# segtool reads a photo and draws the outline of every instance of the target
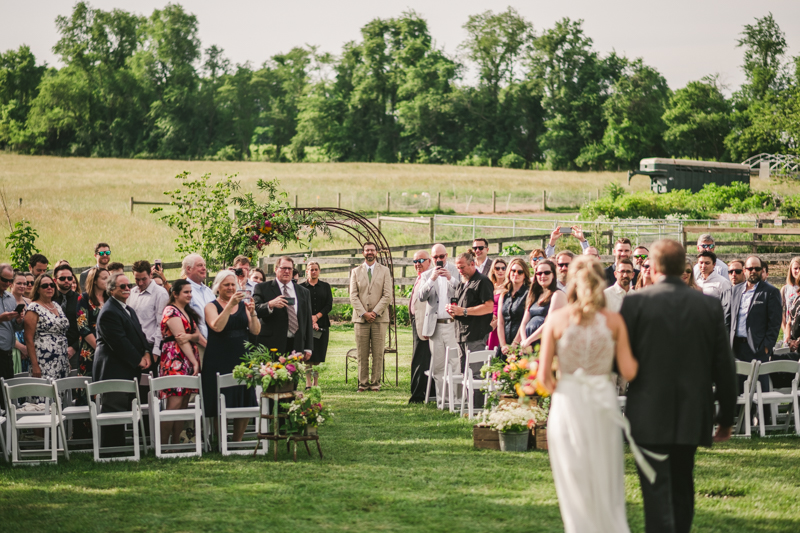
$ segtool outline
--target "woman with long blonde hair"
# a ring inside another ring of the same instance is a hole
[[[610,376],[615,360],[621,376],[630,381],[636,377],[638,365],[632,354],[624,321],[620,315],[605,309],[604,289],[608,286],[600,261],[591,256],[581,256],[574,259],[568,270],[567,305],[553,312],[544,325],[537,379],[549,392],[554,390],[548,424],[550,459],[562,517],[566,532],[604,531],[629,532],[625,509],[623,430],[627,422],[618,408],[616,388]],[[555,356],[559,357],[560,381],[555,385],[552,364]]]
[[[793,307],[795,300],[800,292],[800,257],[794,257],[791,261],[787,272],[786,283],[780,290],[783,311],[781,328],[784,333],[784,339],[790,339],[791,335],[792,316],[789,314]]]
[[[498,314],[499,310],[498,303],[501,295],[505,290],[508,264],[505,259],[499,257],[491,264],[491,270],[488,276],[494,287],[493,301],[494,301],[492,321],[490,325],[492,329],[487,340],[487,349],[495,349],[500,346],[498,332],[498,322],[499,318]]]
[[[507,274],[507,281],[498,301],[498,332],[499,346],[503,355],[506,355],[515,344],[526,309],[526,301],[529,290],[529,284],[530,275],[527,264],[520,258],[515,258],[509,264]]]

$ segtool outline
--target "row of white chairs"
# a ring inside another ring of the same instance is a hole
[[[211,435],[209,419],[203,418],[202,399],[202,384],[200,376],[169,376],[157,378],[142,374],[142,385],[149,386],[148,401],[142,404],[139,392],[139,380],[109,380],[93,382],[82,376],[73,376],[53,381],[46,379],[21,376],[6,380],[0,380],[7,407],[6,416],[0,416],[0,446],[4,459],[15,464],[31,464],[47,460],[55,462],[59,453],[69,459],[68,442],[77,445],[91,442],[95,461],[137,460],[150,448],[154,449],[157,458],[199,456],[210,449]],[[220,450],[224,455],[239,454],[252,454],[255,447],[254,441],[230,442],[229,423],[241,418],[254,419],[262,425],[260,432],[269,432],[268,420],[260,420],[259,407],[237,408],[227,407],[222,389],[239,385],[231,374],[217,375],[217,394]],[[194,443],[161,444],[161,422],[181,422],[192,421],[197,432]],[[198,389],[195,401],[185,409],[166,409],[166,403],[158,399],[158,391],[177,387]],[[104,426],[126,425],[131,431],[131,444],[112,448],[101,446],[100,431]],[[102,412],[103,394],[124,393],[132,395],[131,410],[122,412]],[[92,441],[68,441],[74,422],[88,419],[92,427]],[[37,443],[23,442],[19,439],[20,430],[45,429],[44,447]],[[22,409],[20,404],[32,397],[43,398],[42,409]],[[72,397],[75,390],[84,390],[88,405],[77,405],[76,399]],[[267,454],[268,441],[262,441],[258,453]],[[149,421],[150,446],[144,424],[145,416]],[[130,455],[108,457],[110,453],[117,454],[130,451]],[[248,435],[255,435],[255,426],[250,425]]]
[[[438,395],[441,400],[437,400],[437,408],[444,409],[446,403],[450,412],[455,412],[457,402],[460,403],[459,409],[462,417],[466,411],[471,420],[480,409],[476,409],[474,405],[474,392],[491,383],[485,379],[476,379],[470,369],[470,364],[479,363],[483,365],[488,364],[494,355],[494,350],[467,351],[465,372],[451,370],[451,362],[454,362],[453,366],[460,367],[460,357],[457,346],[446,347],[444,358],[444,369],[441,381],[442,385],[442,392]],[[424,403],[429,403],[431,394],[431,385],[436,381],[432,370],[435,366],[436,354],[432,353],[429,370],[423,372],[427,377],[426,393]],[[460,399],[457,399],[459,387],[461,388]]]
[[[744,425],[744,436],[751,436],[752,415],[751,406],[755,403],[757,407],[757,416],[760,436],[765,436],[766,430],[781,429],[788,432],[791,421],[794,421],[795,433],[800,436],[800,395],[798,391],[800,382],[800,362],[792,361],[778,361],[762,362],[755,360],[750,362],[736,361],[736,371],[738,375],[745,377],[743,392],[737,398],[737,404],[740,408],[736,425],[736,433],[741,432]],[[790,387],[777,388],[772,385],[772,376],[778,373],[794,374]],[[759,379],[762,376],[768,376],[769,389],[765,392]],[[766,424],[764,413],[766,406],[770,411],[772,424]],[[786,404],[788,408],[785,413],[781,413],[779,407]],[[784,419],[783,424],[779,423],[780,418]],[[781,349],[775,352],[780,353]]]

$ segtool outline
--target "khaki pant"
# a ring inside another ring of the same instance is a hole
[[[384,322],[380,323],[375,322],[371,323],[354,323],[357,348],[358,374],[358,384],[359,388],[378,387],[382,376],[386,334],[388,323]],[[372,364],[370,373],[370,359]]]
[[[457,348],[457,344],[455,334],[455,327],[453,323],[447,324],[437,324],[433,334],[429,339],[430,350],[432,355],[432,365],[433,378],[436,384],[436,394],[437,404],[441,404],[443,398],[441,394],[443,390],[443,377],[445,370],[445,361],[446,351],[448,347]],[[460,374],[460,360],[458,350],[452,349],[450,353],[449,369],[452,374]]]

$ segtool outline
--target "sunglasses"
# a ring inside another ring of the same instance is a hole
[[[473,245],[472,250],[479,251],[481,251],[485,249],[487,247],[483,246],[474,246]]]
[[[415,259],[411,261],[414,263],[412,264],[422,264],[426,261],[429,261],[429,259]]]
[[[646,254],[641,254],[637,255],[632,256],[637,259],[643,260],[648,258],[648,255]]]
[[[443,255],[434,255],[433,258],[435,260],[445,259],[448,256],[445,254],[441,254]]]
[[[745,270],[750,271],[760,272],[762,269],[763,268],[759,266],[757,267],[745,267],[744,271]]]
[[[729,269],[729,273],[732,273],[738,275],[742,274],[743,270],[744,269]]]
[[[13,281],[13,279],[8,279],[4,277],[0,276],[0,281],[1,281],[5,283],[12,283]]]
[[[531,259],[531,261],[536,262],[540,261],[541,260],[546,259],[543,257],[535,257]]]
[[[704,249],[711,249],[715,248],[715,244],[701,244],[700,247]]]
[[[135,287],[135,284],[129,284],[131,283],[127,284],[119,284],[115,287],[122,289],[123,290],[131,289]]]
[[[693,274],[693,270],[691,269],[685,269],[684,274]]]
[[[56,287],[55,283],[43,283],[40,285],[40,289],[47,289],[54,288]]]
[[[650,269],[650,265],[645,265],[647,264],[641,266],[643,267],[640,267],[644,270],[648,270]]]
[[[524,274],[524,270],[520,269],[512,269],[510,272],[510,273],[515,274]]]
[[[552,271],[548,271],[542,271],[536,272],[536,274],[534,275],[541,277],[549,275],[552,275]]]
[[[505,271],[506,269],[506,267],[504,266],[495,266],[494,269],[496,271]]]
[[[97,255],[102,256],[109,256],[111,255],[111,251],[109,250],[107,251],[101,251],[97,252]]]
[[[57,278],[59,282],[60,281],[71,281],[73,280],[73,276],[61,276]]]
[[[559,263],[556,265],[560,268],[565,268],[569,267],[570,263]]]
[[[27,281],[26,284],[27,286],[31,287],[33,286],[35,282],[33,281]]]

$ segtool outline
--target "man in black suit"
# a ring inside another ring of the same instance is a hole
[[[78,293],[72,290],[72,284],[74,277],[73,270],[69,264],[63,263],[55,268],[53,277],[57,287],[57,290],[54,296],[53,301],[59,304],[69,321],[69,327],[67,331],[68,353],[71,369],[78,368],[80,361],[80,338],[79,329],[77,323],[78,300],[79,296]]]
[[[294,261],[289,257],[283,256],[276,261],[276,279],[256,285],[253,296],[257,315],[261,321],[261,331],[258,337],[258,344],[277,349],[278,353],[284,354],[292,351],[305,352],[306,360],[310,357],[313,347],[313,329],[311,307],[311,299],[309,291],[292,280]]]
[[[623,301],[621,311],[629,333],[633,354],[639,362],[638,376],[630,384],[627,395],[626,416],[630,421],[633,438],[641,448],[668,456],[664,461],[648,460],[658,475],[652,484],[640,473],[647,532],[690,532],[694,510],[694,493],[693,472],[696,447],[711,445],[713,424],[719,425],[713,440],[719,442],[730,438],[736,401],[735,369],[721,306],[718,301],[686,286],[679,277],[685,268],[685,253],[680,243],[672,240],[660,240],[652,247],[650,256],[651,270],[655,285],[628,295]],[[715,400],[719,401],[719,410],[715,420]]]
[[[616,262],[605,269],[607,283],[609,288],[616,283],[616,278],[614,273],[616,268],[616,264],[623,258],[632,259],[632,244],[630,239],[626,238],[619,238],[616,242],[613,252]],[[631,286],[635,286],[638,280],[639,270],[634,267],[634,273]]]
[[[107,291],[111,297],[107,299],[97,318],[96,329],[97,342],[93,365],[93,376],[96,381],[114,379],[132,380],[141,376],[142,370],[150,366],[151,356],[148,350],[148,344],[135,311],[126,304],[130,291],[135,285],[123,274],[115,274],[110,277],[107,284]],[[107,412],[118,412],[129,411],[134,395],[125,393],[106,393],[102,400],[102,411]],[[123,426],[110,426],[103,429],[103,446],[121,446],[125,444]]]

